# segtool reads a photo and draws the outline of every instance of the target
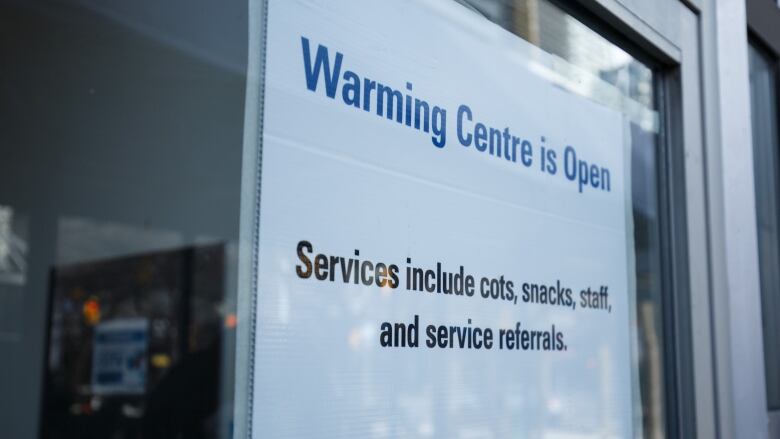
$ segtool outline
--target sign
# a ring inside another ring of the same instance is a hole
[[[454,1],[272,0],[268,2],[262,155],[257,304],[254,336],[251,429],[253,437],[411,438],[633,437],[629,264],[632,232],[627,208],[624,132],[627,123],[621,114],[555,85],[534,69],[531,46]]]
[[[147,319],[138,318],[136,319],[118,319],[97,324],[94,329],[92,371],[92,393],[100,395],[127,394],[141,394],[145,392],[147,365],[148,327]]]

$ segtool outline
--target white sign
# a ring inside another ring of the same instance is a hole
[[[529,45],[454,1],[269,0],[268,8],[262,153],[259,258],[251,422],[253,437],[268,438],[621,438],[634,437],[628,241],[631,230],[627,218],[623,116],[554,85],[530,69]]]
[[[147,369],[148,331],[148,320],[141,318],[133,319],[118,319],[101,323],[94,327],[92,362],[92,392],[100,395],[123,394],[141,394],[145,392]]]

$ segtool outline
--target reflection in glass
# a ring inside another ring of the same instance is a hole
[[[646,130],[657,131],[658,124],[654,101],[653,73],[650,68],[548,0],[457,0],[487,18],[564,62],[554,64],[563,76],[569,76],[572,81],[578,83],[587,83],[585,89],[577,87],[580,92],[590,98],[623,112],[630,118],[641,124]],[[590,74],[601,81],[588,81]]]
[[[27,281],[29,258],[29,241],[28,232],[29,226],[27,216],[10,206],[0,205],[0,340],[15,342],[21,341],[22,314],[18,311],[24,302],[24,291]]]
[[[631,194],[633,218],[637,337],[640,404],[635,408],[639,413],[643,437],[653,439],[665,437],[665,420],[664,401],[665,397],[663,318],[661,275],[659,197],[657,188],[658,174],[658,118],[655,106],[653,70],[548,0],[458,0],[464,5],[550,54],[565,61],[567,66],[558,72],[566,76],[582,71],[598,78],[597,86],[578,91],[590,98],[623,112],[628,120],[628,148],[630,155]],[[623,104],[609,105],[615,100],[605,99],[604,94],[617,93],[623,97]],[[577,74],[571,80],[580,81],[584,76]],[[648,115],[652,116],[652,123],[647,123]]]
[[[108,437],[120,430],[128,437],[173,437],[181,433],[186,437],[216,437],[218,396],[222,315],[220,306],[225,296],[224,246],[217,244],[151,253],[56,267],[51,276],[51,308],[46,387],[44,437]]]
[[[28,244],[26,236],[27,224],[23,217],[18,214],[12,207],[0,205],[0,284],[21,286],[24,285],[27,268],[27,262]]]
[[[5,67],[0,74],[0,272],[0,406],[14,409],[0,418],[3,437],[84,438],[230,437],[232,433],[236,271],[247,35],[247,2],[198,3],[139,0],[134,2],[13,0],[0,3],[0,55]]]

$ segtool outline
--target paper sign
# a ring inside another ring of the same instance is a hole
[[[254,341],[251,429],[253,437],[270,438],[596,438],[634,436],[629,315],[629,224],[627,220],[623,116],[555,85],[533,68],[530,45],[454,1],[269,0],[268,9],[264,94],[257,306]]]

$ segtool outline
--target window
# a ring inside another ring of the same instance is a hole
[[[51,1],[7,1],[0,6],[0,57],[9,68],[0,69],[0,360],[1,408],[18,407],[7,431],[8,437],[81,438],[235,437],[234,413],[247,413],[252,428],[263,437],[596,437],[666,438],[668,425],[668,295],[664,288],[662,216],[663,106],[655,64],[569,3],[544,0],[377,1],[365,12],[363,0],[269,0],[261,2]],[[238,242],[256,243],[257,303],[238,303],[239,264]],[[246,134],[257,132],[261,159],[258,206],[243,206]],[[237,314],[255,304],[250,342],[236,347]],[[250,91],[262,85],[262,120],[244,119]],[[247,211],[257,218],[257,240],[239,234]],[[263,52],[263,73],[247,76],[248,65]],[[234,398],[235,385],[248,389],[248,401]],[[404,351],[418,341],[432,350]],[[267,21],[253,15],[268,7]]]
[[[461,0],[448,2],[376,2],[369,13],[352,1],[306,3],[268,1],[260,209],[257,308],[252,371],[250,429],[272,436],[338,435],[342,437],[397,436],[564,437],[578,435],[661,438],[667,436],[667,317],[662,260],[661,162],[659,79],[651,65],[605,37],[556,4],[546,1]],[[509,279],[532,290],[532,282],[571,285],[577,298],[585,296],[584,279],[608,276],[622,311],[584,324],[578,311],[544,308],[547,298],[530,299],[520,308],[497,309],[477,300],[464,302],[417,293],[438,291],[427,279],[477,267],[507,267],[496,286]],[[458,351],[432,331],[438,342],[420,346],[414,334],[418,326],[463,324],[497,328],[520,319],[525,326],[552,324],[571,344],[565,355],[538,353],[520,357]],[[497,146],[517,133],[535,151],[558,149],[562,161],[577,142],[592,155],[616,164],[610,181],[619,197],[590,197],[582,186],[569,193],[557,179],[573,181],[574,167],[560,162],[562,168],[519,166]],[[389,287],[378,293],[366,279],[348,286],[332,270],[354,255],[355,263],[398,264],[401,288]],[[388,112],[381,101],[354,97],[361,84],[398,98]],[[276,401],[305,399],[312,416]],[[609,228],[604,247],[592,240]],[[324,181],[330,183],[327,196],[316,190]],[[316,211],[317,222],[301,221]],[[333,69],[344,68],[344,81]]]
[[[637,374],[639,385],[635,410],[641,414],[641,429],[644,438],[666,437],[665,408],[666,390],[665,363],[664,308],[666,293],[662,288],[661,213],[659,194],[659,168],[662,155],[659,144],[659,99],[656,95],[658,79],[652,67],[609,40],[570,14],[558,3],[547,0],[464,0],[463,2],[494,22],[550,54],[550,65],[560,66],[559,73],[573,81],[581,81],[589,77],[599,78],[587,87],[571,87],[577,92],[605,105],[620,109],[626,117],[627,147],[630,152],[631,197],[634,240],[635,288],[635,314],[637,330]]]
[[[0,4],[0,55],[6,67],[0,74],[0,345],[0,402],[3,437],[86,438],[229,437],[232,430],[236,273],[247,34],[246,1],[208,4],[84,1],[13,1]]]

